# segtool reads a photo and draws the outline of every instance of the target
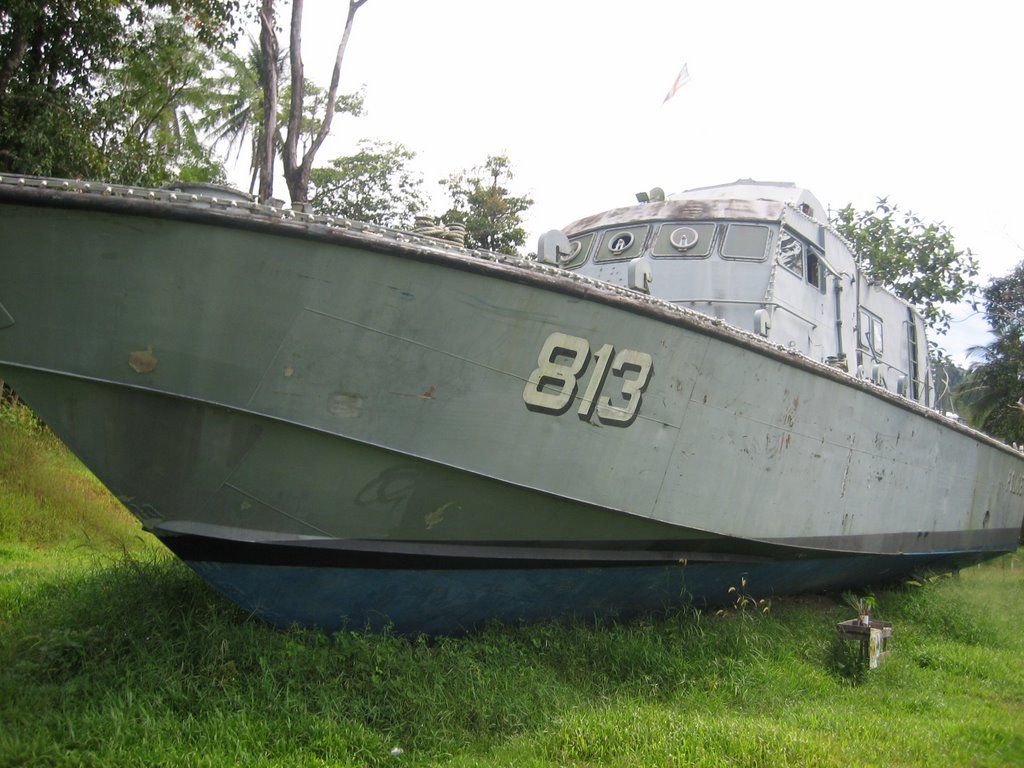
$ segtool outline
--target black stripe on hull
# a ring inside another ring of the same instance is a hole
[[[494,542],[480,543],[359,541],[351,540],[295,540],[280,542],[249,542],[186,534],[163,534],[160,541],[185,561],[332,568],[365,568],[391,570],[450,570],[620,567],[700,563],[764,563],[780,559],[798,559],[801,553],[792,549],[748,542],[713,539],[678,542]]]
[[[270,542],[255,542],[189,534],[160,534],[162,542],[182,559],[192,562],[215,562],[258,565],[395,570],[547,569],[712,563],[759,564],[807,559],[824,560],[876,554],[798,548],[736,539],[712,538],[671,542],[609,541],[591,542],[428,542],[298,539]],[[907,553],[920,557],[946,557],[959,554],[989,557],[1001,554],[1004,549],[988,547],[974,550]]]

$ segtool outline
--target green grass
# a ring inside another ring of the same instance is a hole
[[[390,635],[273,630],[216,595],[185,566],[149,542],[136,525],[46,432],[0,412],[0,766],[441,766],[995,766],[1024,765],[1024,560],[1019,554],[915,587],[877,592],[876,616],[895,622],[894,654],[877,670],[864,672],[834,638],[834,623],[851,615],[840,599],[822,597],[776,600],[764,616],[753,605],[715,615],[690,610],[630,623],[492,627],[468,637],[411,640]]]
[[[26,407],[0,401],[0,562],[31,550],[96,546],[105,550],[156,543],[152,538],[142,536],[137,522],[47,429],[40,424]]]

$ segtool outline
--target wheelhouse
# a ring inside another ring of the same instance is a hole
[[[810,193],[791,184],[740,181],[733,184],[692,190],[668,198],[654,190],[641,205],[610,211],[575,222],[564,230],[569,247],[556,258],[561,267],[604,281],[625,286],[720,319],[926,405],[934,402],[923,320],[913,307],[864,277],[847,243],[825,223],[824,207]]]

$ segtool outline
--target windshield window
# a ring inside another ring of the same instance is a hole
[[[764,225],[729,223],[722,247],[722,254],[723,258],[753,260],[764,260],[769,237],[769,228]]]

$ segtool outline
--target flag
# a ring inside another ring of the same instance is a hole
[[[688,70],[688,65],[684,64],[676,78],[671,88],[663,100],[663,104],[675,95],[675,93],[691,80]]]

